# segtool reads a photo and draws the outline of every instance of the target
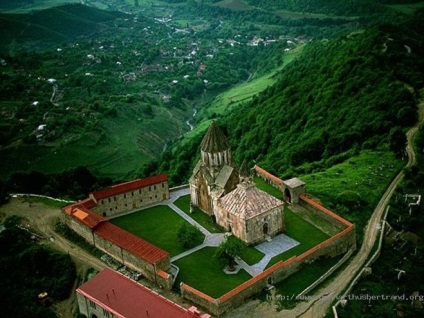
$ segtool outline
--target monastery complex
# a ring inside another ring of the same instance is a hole
[[[291,205],[330,224],[336,234],[300,255],[294,256],[287,260],[278,262],[239,286],[218,298],[213,298],[182,282],[179,287],[182,297],[211,314],[217,316],[244,302],[248,298],[273,284],[283,280],[307,264],[321,257],[333,257],[356,249],[356,242],[354,225],[307,197],[305,183],[296,178],[282,180],[257,166],[249,170],[243,165],[238,169],[233,160],[229,142],[223,132],[216,124],[212,123],[205,135],[200,146],[201,157],[194,169],[187,188],[190,196],[190,211],[196,207],[206,214],[226,232],[239,238],[248,245],[272,241],[274,237],[286,231],[285,206]],[[112,257],[121,264],[138,272],[161,288],[170,290],[175,280],[170,257],[168,252],[124,230],[108,221],[109,217],[114,217],[133,212],[170,199],[170,191],[166,175],[162,174],[143,179],[139,179],[115,185],[106,189],[90,193],[87,199],[63,208],[63,215],[68,226],[90,243]],[[108,270],[100,273],[77,290],[80,312],[89,317],[149,317],[166,307],[172,311],[179,312],[178,317],[211,317],[207,314],[201,314],[195,306],[185,309],[175,304],[161,306],[164,298],[120,274]],[[253,173],[281,191],[284,202],[257,188],[253,180]],[[138,304],[137,299],[151,299],[144,305]],[[127,314],[124,313],[127,306],[133,307]],[[131,293],[127,297],[123,297],[124,293]]]

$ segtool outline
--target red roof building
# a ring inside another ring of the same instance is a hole
[[[154,264],[161,260],[169,257],[169,253],[162,249],[119,227],[109,222],[105,222],[100,224],[94,231],[96,235],[98,235],[113,244],[148,262]]]
[[[170,268],[170,257],[168,252],[121,228],[109,222],[108,217],[137,210],[170,198],[166,174],[159,175],[118,184],[102,190],[91,193],[89,198],[67,206],[62,209],[65,214],[69,216],[69,227],[94,246],[111,256],[119,262],[134,269],[164,288],[170,289],[172,285],[172,277],[167,273]]]
[[[169,317],[176,318],[209,318],[210,315],[201,313],[193,306],[187,309],[167,299],[153,291],[121,274],[110,269],[104,269],[94,277],[82,285],[76,290],[80,313],[88,317],[107,317],[144,318],[165,318]]]
[[[160,175],[153,176],[146,178],[142,179],[138,179],[123,183],[114,185],[109,188],[97,191],[90,194],[90,197],[92,197],[96,200],[107,198],[120,194],[125,193],[142,188],[157,184],[163,182],[167,182],[167,176],[164,174],[158,174]]]

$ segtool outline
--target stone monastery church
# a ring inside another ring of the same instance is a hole
[[[248,173],[242,172],[236,169],[232,156],[229,142],[221,129],[213,122],[210,126],[201,143],[201,158],[197,164],[189,181],[191,201],[191,205],[197,207],[212,218],[218,224],[246,243],[253,244],[266,240],[284,231],[284,219],[283,202],[256,187]]]

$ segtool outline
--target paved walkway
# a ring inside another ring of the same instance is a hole
[[[264,253],[264,257],[257,263],[250,266],[246,262],[239,258],[236,259],[237,267],[235,273],[242,268],[253,277],[261,273],[265,269],[269,262],[273,257],[286,251],[298,245],[298,242],[283,234],[276,236],[269,242],[262,243],[255,247],[260,252]],[[170,192],[170,199],[159,203],[159,205],[167,205],[185,220],[199,229],[205,236],[203,243],[193,248],[171,258],[172,263],[205,247],[217,247],[225,238],[230,233],[211,233],[205,228],[174,204],[177,199],[181,197],[189,194],[189,187],[176,190]]]
[[[273,257],[282,253],[300,244],[300,243],[284,234],[276,235],[270,242],[264,242],[254,247],[260,252],[264,253],[264,257],[257,263],[253,265],[249,265],[241,259],[236,259],[237,264],[242,268],[246,270],[250,275],[254,277],[264,271],[269,262]]]
[[[162,202],[159,204],[167,205],[185,220],[199,229],[205,236],[205,238],[202,244],[195,247],[171,258],[171,262],[173,262],[184,257],[193,253],[205,247],[214,247],[218,246],[225,238],[226,233],[212,233],[210,232],[178,207],[174,203],[179,197],[184,196],[189,194],[189,188],[183,188],[175,191],[170,192],[170,199]]]

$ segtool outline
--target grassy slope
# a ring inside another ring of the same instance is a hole
[[[138,121],[134,119],[134,111],[130,106],[120,109],[116,118],[105,117],[95,132],[69,134],[59,141],[41,145],[19,145],[19,147],[10,147],[0,150],[0,155],[8,159],[0,163],[1,170],[0,176],[6,177],[10,171],[27,170],[42,171],[46,173],[58,173],[71,167],[86,166],[95,173],[121,179],[129,173],[139,170],[145,163],[154,158],[156,154],[161,152],[168,137],[183,130],[182,115],[177,111],[173,111],[173,117],[164,109],[160,108],[153,119]]]
[[[65,4],[74,3],[80,3],[80,0],[32,0],[32,5],[22,5],[19,1],[1,0],[0,3],[0,11],[12,13],[25,13],[30,12],[34,10],[40,10],[49,8]]]
[[[217,96],[212,103],[207,109],[208,112],[222,115],[222,114],[241,104],[252,100],[252,98],[274,84],[277,80],[276,75],[295,59],[301,55],[303,47],[302,45],[286,53],[283,58],[283,64],[270,73],[241,84]]]
[[[278,79],[274,76],[278,73],[286,66],[292,62],[296,58],[300,56],[303,48],[303,45],[302,45],[285,54],[283,64],[273,71],[262,76],[236,86],[225,92],[218,95],[213,101],[210,106],[207,107],[198,115],[202,116],[202,113],[213,113],[223,115],[231,109],[251,100],[255,96],[274,84]],[[204,134],[208,128],[212,120],[208,119],[202,121],[194,127],[194,129],[186,133],[180,144],[184,145],[195,137]]]
[[[40,44],[47,45],[58,44],[76,39],[81,36],[92,34],[100,29],[102,23],[114,20],[119,17],[125,17],[123,13],[103,11],[87,6],[75,4],[69,4],[64,6],[48,8],[51,6],[46,4],[47,10],[35,11],[30,14],[26,14],[25,10],[21,13],[0,13],[0,23],[2,26],[2,36],[0,39],[0,46],[1,50],[6,52],[7,48],[13,53],[15,43],[23,43],[27,46],[32,45],[36,48],[39,48]]]
[[[356,225],[358,238],[361,242],[362,233],[368,219],[381,196],[395,176],[404,165],[404,162],[395,158],[391,152],[385,151],[362,151],[360,154],[340,164],[333,166],[325,171],[302,176],[301,179],[307,183],[307,192],[320,199],[323,203],[323,205],[329,207]],[[359,194],[363,201],[362,206],[351,211],[338,209],[337,200],[338,195],[345,191],[353,191]]]

